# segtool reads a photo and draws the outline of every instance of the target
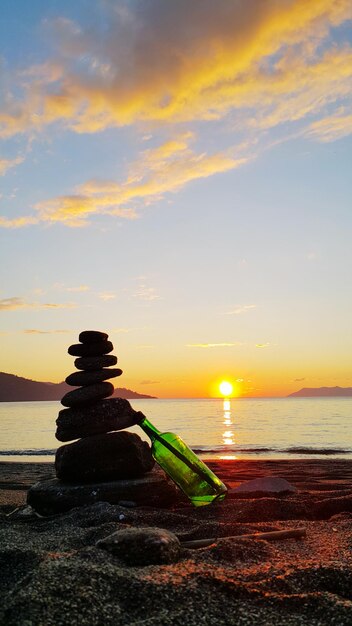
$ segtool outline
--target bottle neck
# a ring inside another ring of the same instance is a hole
[[[153,441],[158,438],[158,436],[162,433],[145,417],[142,413],[143,417],[138,423],[138,424],[150,438]]]

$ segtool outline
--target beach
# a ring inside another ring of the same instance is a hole
[[[270,475],[287,479],[298,491],[290,494],[229,494],[224,502],[196,509],[182,498],[167,508],[137,507],[132,508],[100,502],[46,518],[33,515],[25,509],[27,489],[36,482],[54,475],[53,463],[0,463],[0,523],[1,597],[0,622],[8,626],[33,624],[38,625],[105,624],[143,626],[184,625],[307,624],[317,626],[325,624],[351,625],[352,619],[352,460],[330,459],[294,460],[213,460],[207,463],[231,489],[248,480]],[[121,559],[97,546],[97,542],[120,528],[158,527],[171,531],[183,542],[212,537],[217,539],[210,546],[198,549],[182,548],[179,559],[169,564],[128,565]],[[306,536],[301,539],[262,540],[225,538],[241,535],[297,528],[306,530]]]

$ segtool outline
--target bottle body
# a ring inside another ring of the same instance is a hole
[[[145,417],[139,424],[144,431],[148,434],[152,442],[152,454],[155,460],[169,476],[181,489],[195,506],[200,506],[207,505],[215,501],[223,500],[227,492],[227,488],[222,482],[195,454],[185,443],[180,437],[173,433],[160,433]]]

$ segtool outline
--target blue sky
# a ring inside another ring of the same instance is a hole
[[[124,371],[122,385],[159,396],[206,396],[213,393],[215,382],[224,377],[234,381],[240,395],[284,395],[302,386],[352,385],[350,364],[351,176],[352,95],[351,2],[289,0],[285,2],[177,2],[105,2],[6,2],[2,3],[0,129],[1,354],[0,369],[39,380],[62,380],[73,368],[66,350],[83,328],[97,328],[110,333]]]

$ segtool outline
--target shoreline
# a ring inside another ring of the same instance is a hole
[[[218,475],[229,488],[234,488],[243,482],[257,478],[271,475],[283,477],[300,491],[316,493],[333,491],[337,492],[352,489],[352,459],[334,459],[330,457],[321,459],[312,458],[308,459],[262,459],[258,460],[250,459],[203,459],[214,473]],[[30,486],[41,480],[46,480],[55,477],[54,463],[47,461],[38,462],[18,461],[0,461],[0,510],[5,507],[8,512],[11,507],[22,506],[26,501],[26,493]]]
[[[166,508],[146,506],[127,507],[98,502],[49,517],[21,514],[29,485],[54,475],[54,464],[0,462],[0,590],[3,600],[0,610],[0,622],[9,626],[45,625],[116,626],[235,626],[307,626],[351,625],[352,621],[352,460],[319,460],[208,460],[207,464],[231,488],[247,480],[270,475],[283,477],[298,489],[292,494],[237,495],[230,492],[224,501],[200,508],[193,507],[188,501],[178,501]],[[200,549],[182,548],[179,557],[171,563],[130,565],[124,559],[101,548],[97,542],[120,530],[145,527],[162,528],[174,534],[182,543],[216,537],[212,544]],[[241,539],[241,535],[287,531],[300,528],[306,535],[300,539],[280,539],[272,542],[254,537]]]

